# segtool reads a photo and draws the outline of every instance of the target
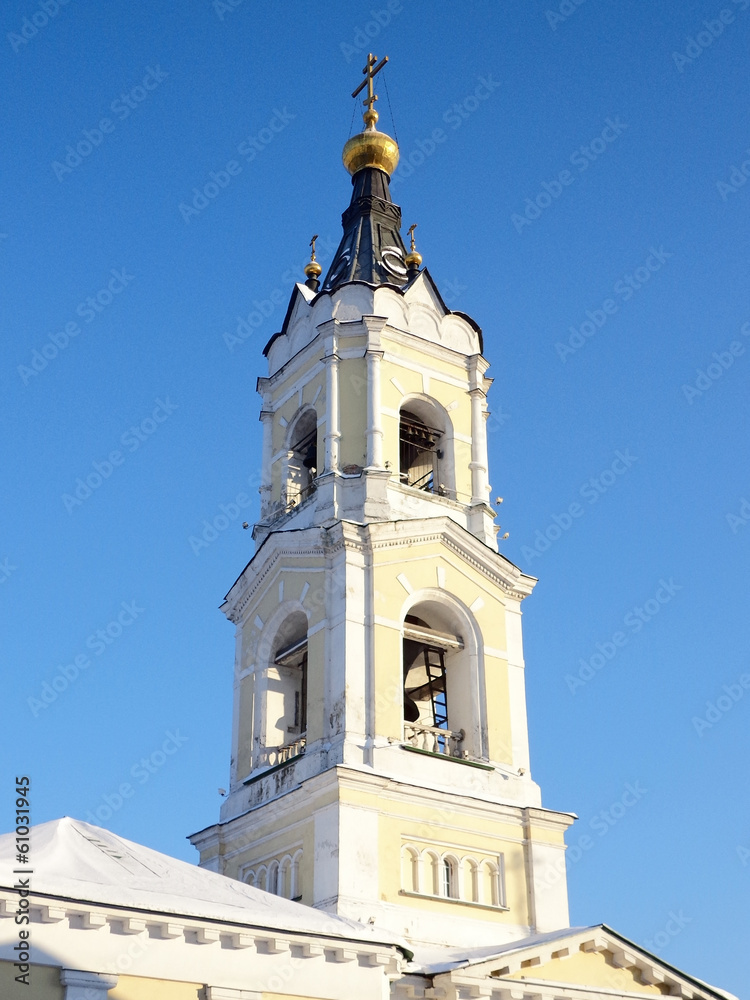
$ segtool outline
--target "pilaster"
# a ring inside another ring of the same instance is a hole
[[[118,976],[107,974],[68,969],[62,968],[60,974],[60,981],[65,991],[63,1000],[105,1000],[109,990],[115,988],[118,982]]]

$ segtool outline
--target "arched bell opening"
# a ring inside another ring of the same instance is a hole
[[[479,631],[469,611],[445,593],[425,591],[424,598],[406,607],[402,627],[403,724],[405,741],[422,750],[447,756],[478,759],[486,758],[486,723],[480,697],[481,640]]]
[[[315,489],[315,480],[318,473],[318,452],[317,413],[313,408],[307,408],[292,422],[288,436],[288,448],[286,462],[286,473],[285,498],[287,507],[297,506],[309,497]]]
[[[453,453],[452,427],[446,411],[434,401],[426,397],[409,398],[402,406],[399,415],[399,480],[403,485],[429,493],[456,498]]]
[[[296,611],[288,616],[278,630],[274,639],[268,671],[266,690],[265,733],[265,748],[263,764],[274,765],[285,761],[304,752],[306,741],[307,719],[307,693],[308,657],[307,618],[304,612]]]

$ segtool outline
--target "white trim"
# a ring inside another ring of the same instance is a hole
[[[453,904],[496,911],[509,912],[510,908],[506,906],[499,906],[453,897],[447,897],[443,895],[437,895],[421,892],[412,892],[400,889],[398,895],[403,896],[441,901],[449,904]]]
[[[262,1000],[262,992],[249,990],[207,986],[205,990],[206,1000]]]
[[[65,1000],[92,1000],[96,994],[101,994],[102,1000],[106,999],[106,993],[117,986],[119,976],[115,975],[67,969],[63,968],[60,972],[60,981],[65,990]]]

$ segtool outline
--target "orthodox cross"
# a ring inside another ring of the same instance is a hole
[[[379,98],[373,91],[373,80],[375,76],[385,65],[388,61],[389,56],[385,56],[376,66],[377,61],[377,57],[371,53],[368,56],[366,67],[362,71],[366,78],[355,90],[351,96],[355,97],[367,86],[368,98],[362,102],[367,105],[368,111],[372,111],[374,102]]]
[[[315,261],[316,259],[315,242],[319,238],[317,233],[312,238],[310,242],[311,252],[311,261]]]
[[[412,252],[416,250],[415,243],[414,231],[417,227],[416,223],[410,226],[407,232],[410,238],[411,244],[410,248]]]

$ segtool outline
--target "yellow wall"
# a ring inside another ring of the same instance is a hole
[[[512,975],[513,979],[528,978],[549,980],[585,986],[599,987],[626,992],[642,993],[649,995],[661,995],[663,991],[659,986],[642,983],[636,970],[618,968],[613,965],[611,952],[579,952],[564,958],[554,958],[545,964],[522,969]]]
[[[228,843],[225,850],[234,856],[228,858],[222,871],[229,877],[240,879],[242,870],[248,867],[255,869],[262,864],[268,866],[272,860],[280,860],[287,854],[294,854],[301,844],[303,855],[299,870],[299,890],[304,904],[311,905],[313,900],[314,821],[309,794],[305,792],[291,793],[297,801],[282,823],[277,819],[266,819],[263,810],[256,812],[256,822],[253,828],[253,840],[251,844]],[[315,798],[315,808],[322,808],[336,800],[336,791],[332,788],[328,794]],[[210,853],[200,855],[202,864],[209,860]]]
[[[340,363],[339,374],[340,428],[342,435],[340,440],[339,469],[343,469],[349,465],[366,466],[366,431],[367,399],[366,358],[361,358],[347,358]]]
[[[380,808],[379,824],[380,876],[381,899],[392,903],[429,911],[446,913],[452,910],[475,919],[522,924],[529,923],[526,877],[521,824],[500,824],[491,816],[481,819],[447,803],[443,808],[422,806],[405,796],[398,804],[384,801],[382,797],[371,796],[368,805],[372,808]],[[508,909],[478,907],[463,900],[402,895],[401,847],[405,842],[421,849],[430,848],[439,853],[450,851],[458,856],[471,855],[476,861],[504,855],[506,875],[505,880]],[[346,799],[354,797],[348,792]]]
[[[0,996],[5,1000],[57,1000],[63,1000],[64,990],[60,982],[60,967],[32,964],[29,976],[29,986],[16,982],[15,977],[21,973],[12,962],[0,960]]]
[[[175,982],[157,979],[120,975],[117,986],[108,992],[107,997],[111,1000],[158,1000],[198,1000],[202,995],[203,984]]]
[[[262,994],[263,1000],[314,1000],[314,998],[307,996],[294,995],[263,992]]]

